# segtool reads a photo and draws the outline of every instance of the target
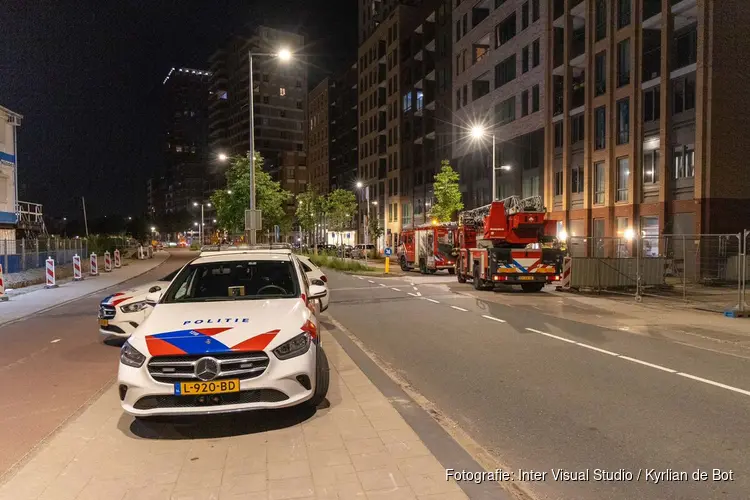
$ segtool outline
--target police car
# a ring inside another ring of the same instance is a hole
[[[329,383],[328,363],[320,341],[317,316],[319,301],[328,295],[325,287],[310,283],[298,258],[288,249],[265,248],[242,251],[203,253],[180,271],[166,290],[149,294],[149,299],[154,305],[153,311],[122,347],[118,375],[119,396],[123,410],[137,418],[174,415],[222,413],[258,409],[280,408],[302,404],[316,407],[325,399]]]
[[[99,330],[100,335],[128,338],[133,332],[145,319],[151,311],[149,305],[146,300],[146,296],[150,293],[156,292],[166,288],[180,270],[178,269],[157,281],[140,286],[118,292],[106,297],[100,302],[98,314]]]

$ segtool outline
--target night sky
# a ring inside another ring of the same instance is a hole
[[[25,116],[19,132],[19,178],[21,200],[43,203],[46,216],[80,218],[81,196],[85,196],[90,218],[107,214],[140,215],[145,209],[145,181],[160,162],[159,87],[171,67],[184,66],[208,70],[207,59],[230,34],[247,34],[252,26],[263,23],[283,29],[301,30],[309,43],[305,51],[311,58],[310,85],[319,82],[326,74],[343,68],[356,61],[357,3],[353,0],[43,0],[0,0],[0,104]]]

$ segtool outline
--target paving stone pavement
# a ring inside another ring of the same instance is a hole
[[[121,411],[115,384],[83,413],[49,440],[38,452],[0,487],[0,500],[163,500],[256,499],[260,500],[317,499],[459,500],[468,498],[453,480],[446,481],[444,468],[417,435],[325,329],[321,338],[331,365],[331,384],[328,396],[330,407],[316,411],[293,409],[236,414],[191,420],[176,424],[136,422]]]

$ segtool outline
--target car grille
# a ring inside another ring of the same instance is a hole
[[[112,319],[116,316],[116,311],[115,307],[106,305],[101,305],[99,309],[99,319]]]
[[[258,377],[265,371],[269,363],[268,355],[263,351],[243,352],[220,354],[185,356],[158,356],[151,359],[148,364],[148,371],[154,380],[168,383],[199,380],[195,372],[195,365],[197,361],[205,357],[215,358],[219,363],[219,372],[216,377],[210,380],[235,379],[245,380]]]
[[[260,389],[256,390],[247,390],[234,393],[230,393],[215,395],[193,396],[179,396],[169,395],[147,396],[140,399],[135,403],[134,408],[140,410],[146,410],[160,408],[213,407],[227,405],[251,403],[276,402],[284,401],[288,399],[287,395],[279,391],[272,389]]]

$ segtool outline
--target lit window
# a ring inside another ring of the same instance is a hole
[[[285,96],[286,95],[286,91],[284,87],[280,87],[279,91],[279,95],[281,96]]]

